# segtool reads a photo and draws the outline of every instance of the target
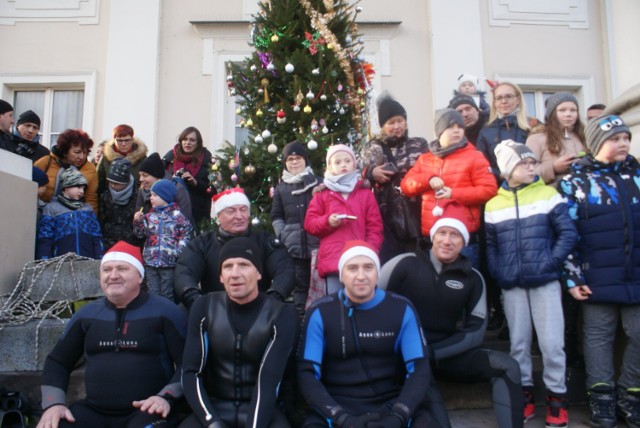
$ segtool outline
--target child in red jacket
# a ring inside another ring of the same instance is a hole
[[[351,148],[342,144],[329,147],[326,160],[327,167],[324,180],[325,189],[315,194],[309,205],[305,219],[304,228],[307,232],[320,238],[320,242],[317,260],[317,267],[320,277],[326,279],[327,294],[338,291],[342,286],[339,279],[338,268],[338,260],[344,242],[352,240],[363,240],[369,243],[379,251],[383,240],[383,226],[378,206],[372,191],[362,186],[360,173],[356,168],[355,154]]]

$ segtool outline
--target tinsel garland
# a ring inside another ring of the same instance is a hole
[[[361,123],[360,113],[361,109],[349,56],[342,47],[334,33],[328,28],[327,23],[336,14],[333,10],[333,0],[322,0],[329,13],[322,14],[313,8],[309,0],[299,0],[311,22],[311,26],[322,35],[328,44],[332,44],[338,58],[340,66],[344,73],[347,81],[347,85],[350,90],[348,95],[348,99],[355,112],[354,119],[354,124],[356,129],[360,129]]]

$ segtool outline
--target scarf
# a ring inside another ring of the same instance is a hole
[[[60,194],[57,198],[58,202],[59,202],[64,206],[72,210],[77,210],[83,207],[84,203],[83,198],[79,200],[73,200],[69,199],[62,194]]]
[[[195,178],[202,165],[204,158],[204,153],[201,151],[197,156],[184,154],[179,155],[177,150],[179,143],[173,148],[174,161],[173,162],[173,172],[174,174],[179,170],[184,168]]]
[[[503,115],[499,113],[497,113],[497,118],[500,119],[509,118],[507,117],[512,116],[516,117],[516,123],[517,121],[517,115],[521,109],[518,107],[511,113],[507,115]]]
[[[335,191],[341,193],[351,193],[355,187],[360,178],[360,173],[358,169],[341,175],[334,176],[327,171],[325,174],[324,183],[330,190]]]
[[[120,191],[117,191],[109,187],[109,190],[114,204],[122,206],[127,205],[133,193],[133,189],[134,181],[133,175],[130,174],[130,178],[129,182],[125,188]]]
[[[288,184],[297,184],[302,183],[304,184],[302,188],[294,190],[290,194],[295,195],[301,194],[316,186],[318,182],[313,173],[311,167],[307,166],[303,171],[298,174],[294,175],[289,172],[285,169],[283,172],[282,180]]]
[[[443,158],[459,149],[463,148],[467,145],[468,141],[465,136],[465,138],[457,143],[444,148],[441,147],[439,140],[434,141],[429,143],[429,152],[438,157]]]

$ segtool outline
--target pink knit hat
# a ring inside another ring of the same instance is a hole
[[[355,154],[352,149],[348,146],[343,144],[336,144],[338,145],[333,145],[328,148],[326,159],[326,163],[329,164],[330,158],[335,154],[338,152],[342,151],[346,152],[352,156],[355,165],[356,159]]]

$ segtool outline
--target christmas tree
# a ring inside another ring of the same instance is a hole
[[[362,8],[343,0],[263,0],[252,24],[251,43],[256,50],[240,64],[230,64],[227,79],[229,95],[235,97],[238,106],[239,125],[249,130],[246,141],[236,142],[235,146],[228,144],[217,153],[216,162],[212,167],[212,183],[218,191],[235,186],[242,187],[252,202],[253,224],[270,227],[271,196],[282,174],[281,151],[286,144],[295,140],[307,145],[314,173],[323,175],[326,150],[332,144],[349,144],[357,151],[357,146],[367,135],[368,124],[366,118],[370,79],[373,73],[372,67],[359,57],[363,46],[354,20]]]

